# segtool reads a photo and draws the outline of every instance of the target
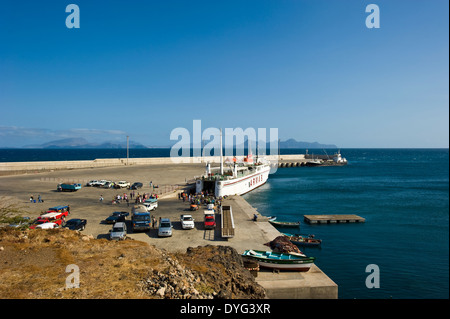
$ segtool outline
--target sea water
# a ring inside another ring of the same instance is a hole
[[[434,299],[449,298],[449,149],[347,149],[340,152],[349,161],[347,166],[279,168],[275,174],[270,175],[267,183],[243,197],[264,216],[275,216],[282,221],[301,221],[300,229],[280,228],[282,232],[291,233],[312,234],[323,240],[321,248],[302,248],[305,254],[316,257],[317,266],[338,285],[338,297],[344,299],[357,298],[361,299],[384,298],[406,299],[415,298]],[[365,223],[330,224],[310,225],[303,222],[303,214],[356,214],[366,219]],[[376,265],[379,272],[375,272],[371,268],[365,269],[370,265]],[[372,288],[376,279],[379,283],[379,288]]]

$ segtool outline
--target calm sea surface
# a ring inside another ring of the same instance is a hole
[[[299,232],[303,234],[314,234],[323,241],[322,248],[302,249],[307,255],[315,256],[317,265],[339,286],[339,298],[358,298],[362,299],[383,298],[405,299],[416,298],[438,299],[449,298],[449,149],[342,149],[341,153],[350,163],[345,167],[310,167],[280,168],[269,179],[265,185],[243,197],[263,215],[270,216],[276,215],[279,220],[302,222]],[[126,158],[126,150],[66,149],[48,150],[10,149],[0,150],[0,162],[19,161],[90,160],[98,158]],[[357,214],[367,219],[365,224],[353,224],[309,225],[303,222],[303,214]],[[169,157],[169,149],[130,149],[130,157]],[[371,273],[366,272],[366,267],[372,264],[379,266],[380,288],[366,288],[366,279]],[[305,153],[305,150],[290,150],[280,150],[281,154]],[[317,154],[325,154],[321,151],[313,150]],[[293,229],[284,229],[286,233]]]
[[[433,149],[350,149],[340,151],[350,163],[344,167],[313,167],[279,168],[262,187],[243,197],[263,215],[269,216],[276,215],[280,221],[301,221],[300,234],[314,234],[323,241],[322,248],[302,249],[306,254],[317,258],[316,263],[339,287],[339,298],[358,298],[362,299],[383,298],[409,299],[414,298],[440,299],[449,297],[449,151]],[[303,222],[303,214],[356,214],[367,219],[365,224],[343,224],[309,225]],[[380,288],[367,289],[365,280],[372,272],[366,272],[366,266],[374,264],[379,267]],[[292,229],[287,228],[281,231],[292,233]]]

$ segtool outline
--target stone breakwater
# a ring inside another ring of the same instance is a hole
[[[190,163],[194,164],[205,163],[220,163],[220,156],[209,156],[207,157],[174,157],[176,158],[166,157],[138,158],[121,158],[101,159],[89,160],[67,161],[47,161],[25,162],[0,162],[0,175],[6,175],[30,173],[36,173],[55,170],[65,170],[91,168],[112,167],[147,165],[164,165],[182,163]],[[287,161],[299,163],[305,161],[305,156],[301,154],[296,155],[269,155],[264,157],[273,163],[279,163]]]

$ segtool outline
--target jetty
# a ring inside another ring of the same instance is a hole
[[[56,171],[106,168],[134,167],[155,166],[165,166],[175,164],[189,164],[193,165],[200,164],[213,163],[217,164],[220,163],[220,156],[200,156],[198,157],[175,157],[131,158],[103,158],[92,160],[53,161],[9,162],[0,162],[0,176],[43,173]],[[271,163],[271,167],[275,168],[311,166],[312,162],[316,166],[342,166],[347,165],[347,161],[338,154],[333,155],[333,157],[321,155],[297,154],[291,154],[289,155],[265,155],[264,158]],[[320,160],[320,164],[316,165],[318,160]]]
[[[366,219],[357,215],[349,214],[325,214],[323,215],[304,215],[304,221],[309,224],[323,224],[344,223],[364,223]]]

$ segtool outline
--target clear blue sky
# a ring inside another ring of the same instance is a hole
[[[19,146],[44,142],[70,136],[81,136],[93,141],[132,139],[145,145],[171,145],[170,132],[177,127],[184,127],[191,131],[194,118],[202,120],[202,127],[278,128],[281,140],[292,138],[302,141],[336,144],[340,147],[449,147],[449,4],[447,0],[415,1],[308,0],[146,1],[96,1],[90,0],[44,1],[3,0],[0,9],[0,146]],[[380,29],[368,29],[365,24],[367,14],[364,9],[372,2],[380,7]],[[67,29],[65,8],[72,2],[80,7],[80,29]]]

